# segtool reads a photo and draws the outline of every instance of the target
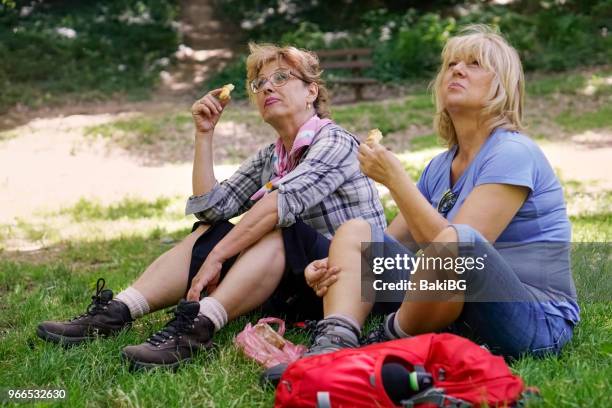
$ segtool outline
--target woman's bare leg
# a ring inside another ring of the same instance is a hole
[[[151,312],[176,304],[184,296],[187,289],[187,284],[193,246],[198,238],[210,227],[207,225],[200,225],[195,231],[191,233],[175,246],[157,258],[140,276],[131,286],[137,290],[144,296],[148,303]]]
[[[446,327],[457,319],[463,308],[462,296],[460,298],[445,302],[441,301],[437,302],[429,301],[404,301],[397,312],[397,318],[402,331],[408,334],[413,335],[435,331]],[[434,243],[457,243],[458,238],[454,227],[447,227],[440,232],[434,239]],[[415,274],[411,277],[411,281],[427,280],[433,274],[426,274],[430,271],[417,270]],[[411,293],[414,297],[418,297],[420,293],[415,292]],[[426,298],[427,294],[423,294],[421,298]]]
[[[274,230],[243,252],[238,258],[211,296],[221,303],[227,312],[229,321],[248,312],[263,304],[272,294],[280,282],[285,268],[284,246],[280,230]]]
[[[362,326],[374,303],[361,301],[361,243],[371,241],[371,227],[366,221],[355,219],[345,223],[339,228],[334,237],[331,244],[328,261],[329,267],[339,267],[340,271],[336,282],[329,287],[324,299],[324,316],[339,314],[352,317]]]

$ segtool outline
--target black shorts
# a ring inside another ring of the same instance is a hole
[[[278,287],[268,300],[261,307],[259,311],[264,315],[283,317],[289,321],[316,320],[323,318],[323,306],[322,301],[306,283],[304,276],[304,269],[311,261],[328,257],[330,240],[300,220],[294,224],[281,229],[285,251],[286,267]],[[189,291],[191,283],[207,256],[214,247],[235,226],[227,221],[221,221],[213,225],[197,239],[193,247],[187,287]],[[238,257],[234,256],[222,264],[221,281]],[[200,225],[206,224],[202,222],[196,222],[192,229],[192,233]]]

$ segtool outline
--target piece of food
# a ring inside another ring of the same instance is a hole
[[[219,99],[223,101],[229,99],[231,91],[236,87],[232,84],[227,84],[222,87],[222,90],[219,95]]]
[[[270,344],[280,349],[284,347],[286,343],[284,338],[278,334],[275,330],[266,323],[259,323],[254,326],[256,332],[264,339]]]
[[[366,142],[368,145],[377,144],[382,140],[383,136],[380,130],[378,129],[373,129],[368,132],[368,136],[367,137]]]

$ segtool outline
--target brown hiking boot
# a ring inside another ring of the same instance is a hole
[[[128,307],[120,301],[113,301],[113,292],[109,289],[104,289],[105,279],[99,278],[96,285],[96,293],[92,298],[92,302],[88,307],[86,312],[67,321],[46,321],[40,324],[37,329],[37,335],[44,340],[67,346],[74,345],[100,337],[113,336],[123,329],[131,327],[132,319]]]
[[[122,356],[130,363],[132,368],[141,369],[160,367],[177,368],[182,362],[188,362],[198,352],[206,350],[212,347],[212,339],[214,332],[214,325],[211,320],[204,316],[199,316],[200,304],[196,301],[181,300],[176,308],[172,311],[175,317],[161,330],[156,333],[140,345],[134,345],[125,347],[122,352]]]

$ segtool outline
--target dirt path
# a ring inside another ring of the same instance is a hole
[[[53,211],[73,204],[81,198],[109,203],[118,201],[128,196],[146,199],[154,199],[161,196],[189,196],[191,189],[191,163],[166,164],[153,166],[138,163],[134,158],[118,148],[110,148],[102,140],[90,141],[83,134],[87,126],[104,123],[134,114],[127,112],[116,114],[77,115],[35,120],[12,131],[13,138],[0,142],[0,224],[13,223],[18,217],[25,218],[34,211]],[[559,170],[564,180],[574,180],[586,183],[596,189],[612,190],[612,134],[589,132],[573,138],[582,142],[543,143],[542,147],[554,167]],[[237,166],[226,165],[215,168],[218,179],[225,179]],[[608,141],[594,145],[584,144],[585,140]],[[232,127],[233,123],[224,123],[221,128]]]
[[[85,127],[117,119],[130,114],[100,114],[96,115],[76,115],[51,119],[38,119],[12,131],[16,137],[0,143],[0,219],[0,223],[13,223],[17,217],[26,217],[34,211],[53,211],[73,204],[81,198],[109,203],[118,201],[128,196],[151,199],[161,196],[189,196],[191,189],[191,163],[146,166],[138,163],[124,151],[106,146],[102,141],[91,142],[86,140],[83,134]],[[216,171],[221,180],[231,174],[232,166],[218,166]]]

